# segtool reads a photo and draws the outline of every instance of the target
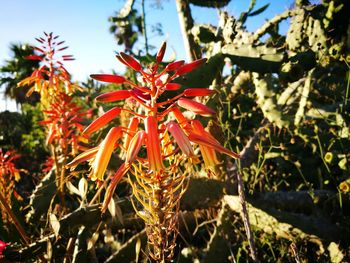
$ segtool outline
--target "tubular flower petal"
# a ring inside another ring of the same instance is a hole
[[[167,158],[172,160],[174,158],[171,156],[173,152],[173,146],[170,137],[169,133],[164,127],[164,133],[162,135],[162,141],[161,139],[163,154],[164,156],[168,156]],[[163,126],[165,126],[164,123]]]
[[[198,120],[194,120],[193,122],[192,120],[192,131],[189,136],[190,141],[197,143],[200,145],[206,146],[214,149],[218,151],[234,158],[240,158],[240,155],[234,152],[230,151],[222,146],[221,145],[211,134],[204,129],[202,125]]]
[[[205,164],[205,166],[207,169],[211,169],[215,167],[220,163],[217,158],[216,153],[214,149],[210,147],[202,145],[199,145],[200,150]]]
[[[213,94],[214,92],[215,94],[215,90],[213,90],[205,88],[188,88],[190,89],[186,89],[183,94],[185,97],[189,97],[204,96],[208,96]]]
[[[141,91],[141,90],[135,88],[135,89],[132,90],[133,96],[134,96],[141,99],[145,100],[149,100],[151,98],[149,93]]]
[[[215,150],[232,157],[233,158],[240,158],[240,155],[234,152],[230,151],[222,146],[215,140],[214,140],[207,135],[210,134],[206,132],[206,133],[201,135],[192,133],[190,134],[189,135],[189,140],[200,145],[209,147],[215,149]]]
[[[91,177],[92,181],[97,179],[101,181],[103,180],[103,176],[104,174],[114,149],[114,146],[118,139],[121,137],[122,133],[121,128],[117,127],[113,127],[115,128],[111,128],[106,137],[99,146],[99,148],[97,152],[96,157],[92,166],[92,173]]]
[[[48,145],[52,143],[55,138],[56,132],[56,130],[54,126],[52,125],[50,125],[48,135],[46,139],[46,145]]]
[[[123,100],[128,98],[131,97],[132,93],[128,90],[119,90],[117,91],[109,92],[102,94],[98,96],[97,96],[95,100],[101,102],[112,102],[120,100]]]
[[[184,98],[180,98],[177,102],[178,105],[185,109],[197,114],[204,116],[211,116],[215,114],[215,111],[201,103],[197,102],[196,101]]]
[[[87,150],[76,157],[69,163],[68,162],[67,167],[71,167],[69,168],[73,169],[79,164],[85,161],[87,161],[93,158],[96,154],[99,148],[100,147],[95,147],[88,150]]]
[[[178,61],[176,61],[171,63],[166,66],[166,71],[174,71],[181,67],[185,62],[182,60]]]
[[[179,68],[177,69],[176,74],[178,75],[182,75],[192,71],[196,69],[201,65],[206,62],[207,59],[205,58],[201,58],[203,59],[199,59],[187,64],[183,65]]]
[[[167,83],[165,86],[165,90],[177,90],[181,88],[181,85],[177,83]]]
[[[173,113],[178,123],[182,126],[186,125],[186,124],[188,121],[184,115],[182,113],[179,108],[175,107],[174,106],[171,110]]]
[[[139,123],[139,119],[137,117],[133,117],[130,121],[127,132],[125,138],[124,147],[126,150],[130,147],[129,146],[131,140],[134,136],[137,130]]]
[[[120,84],[124,83],[127,80],[122,76],[106,74],[93,74],[89,76],[96,80],[102,81],[104,82]]]
[[[166,47],[166,42],[163,42],[163,43],[156,56],[156,59],[157,63],[161,63],[163,59],[165,53]]]
[[[133,162],[135,159],[137,155],[140,150],[145,138],[145,131],[138,131],[135,135],[131,140],[128,148],[127,151],[125,162],[128,164]]]
[[[104,126],[112,120],[121,113],[122,108],[115,107],[105,113],[98,118],[93,121],[88,127],[87,126],[83,132],[83,134],[84,134],[88,135],[96,131]]]
[[[184,132],[181,128],[176,122],[172,121],[170,121],[167,125],[168,129],[173,136],[178,145],[184,154],[188,156],[193,156],[194,154],[191,144],[188,138]]]
[[[136,71],[140,71],[142,69],[141,66],[141,65],[137,60],[123,52],[119,52],[121,53],[119,54],[122,59],[126,64],[129,67],[135,70]]]
[[[147,137],[146,147],[147,149],[147,153],[149,165],[149,169],[153,171],[157,172],[163,169],[164,168],[162,160],[160,145],[159,137],[157,119],[153,116],[149,116],[145,118],[145,129]]]
[[[130,166],[123,163],[118,169],[114,175],[108,187],[106,192],[101,210],[102,214],[103,212],[104,214],[107,209],[109,202],[110,202],[114,192],[117,185],[121,179],[126,173],[129,170]]]

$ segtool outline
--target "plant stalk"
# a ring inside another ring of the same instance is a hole
[[[16,217],[7,203],[6,199],[0,191],[0,201],[7,213],[11,218],[14,224],[22,239],[24,240],[25,244],[29,245],[30,244],[30,240],[21,224],[20,223],[17,219]]]
[[[253,235],[251,230],[248,212],[246,202],[244,191],[244,187],[242,177],[240,172],[238,170],[237,175],[238,189],[239,199],[242,207],[243,219],[245,230],[246,232],[249,245],[251,254],[253,261],[257,263],[260,262],[257,256],[257,254]]]

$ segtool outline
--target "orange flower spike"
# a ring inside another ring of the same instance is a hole
[[[98,80],[104,82],[119,84],[126,82],[126,79],[122,76],[106,74],[93,74],[89,76],[96,80]]]
[[[102,214],[103,212],[104,214],[107,209],[114,192],[117,185],[125,174],[126,174],[130,167],[130,166],[124,163],[118,168],[118,169],[114,175],[108,187],[106,192],[101,210]]]
[[[177,104],[181,107],[194,113],[197,114],[207,117],[214,115],[215,115],[215,111],[212,109],[201,103],[197,102],[196,101],[184,98],[180,98],[177,102]]]
[[[107,124],[121,113],[122,108],[115,107],[105,113],[98,118],[96,119],[87,127],[85,129],[82,134],[89,135],[101,128]]]
[[[189,88],[184,91],[183,96],[188,97],[206,96],[212,95],[212,94],[216,92],[217,91],[205,88]]]
[[[124,144],[124,149],[127,150],[128,150],[131,139],[133,138],[137,130],[139,123],[139,118],[135,117],[133,117],[130,121],[126,134]]]
[[[96,101],[101,102],[112,102],[120,100],[123,100],[128,98],[131,97],[132,93],[128,90],[117,90],[119,91],[108,92],[100,95],[95,98]]]
[[[153,116],[149,116],[145,118],[145,128],[147,141],[146,143],[147,153],[149,165],[149,169],[155,172],[157,172],[163,169],[164,168],[162,160],[159,137],[158,128],[157,118]]]
[[[167,125],[168,129],[173,136],[178,145],[182,151],[186,156],[193,156],[194,154],[193,149],[190,142],[188,138],[184,132],[181,128],[176,122],[172,121],[170,121]]]
[[[92,166],[92,172],[91,179],[94,180],[98,179],[99,181],[103,181],[103,176],[105,172],[113,151],[114,150],[114,146],[117,141],[122,135],[122,131],[120,127],[112,127],[105,138],[99,146],[94,162]]]
[[[146,135],[145,131],[138,131],[133,138],[132,138],[128,147],[126,156],[125,161],[128,164],[132,163],[136,158],[138,153],[140,150],[142,145],[145,140],[145,135]]]

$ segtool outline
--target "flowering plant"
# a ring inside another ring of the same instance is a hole
[[[73,55],[67,55],[57,56],[57,53],[65,50],[69,47],[63,45],[66,41],[58,41],[59,36],[52,33],[48,33],[44,32],[44,37],[36,38],[36,41],[40,43],[39,46],[34,46],[33,49],[39,54],[26,56],[27,59],[40,61],[40,67],[34,70],[32,74],[18,83],[19,87],[26,85],[31,86],[27,93],[27,97],[34,92],[38,92],[41,96],[41,102],[45,105],[58,94],[62,93],[71,94],[78,86],[72,83],[70,75],[64,66],[63,62],[74,60]]]
[[[20,171],[15,165],[14,161],[21,156],[12,151],[8,151],[4,152],[0,147],[0,191],[1,195],[5,198],[8,204],[11,204],[12,193],[15,197],[20,198],[20,197],[15,190],[15,182],[20,179]],[[7,218],[6,210],[1,208],[1,212],[3,220],[6,220]],[[0,202],[0,206],[2,206],[1,204]]]
[[[178,77],[196,69],[207,61],[200,59],[187,64],[182,61],[175,61],[163,67],[162,62],[166,47],[165,42],[156,55],[156,61],[143,71],[141,64],[131,56],[122,52],[116,57],[121,63],[137,72],[141,76],[141,81],[138,85],[119,75],[97,74],[91,75],[92,78],[105,82],[122,84],[131,88],[109,92],[96,97],[97,102],[113,102],[127,99],[137,105],[137,112],[125,107],[114,107],[95,120],[83,131],[84,135],[89,135],[104,127],[124,111],[132,115],[128,127],[117,126],[111,128],[104,139],[98,146],[84,152],[75,158],[69,165],[73,168],[81,162],[89,160],[91,164],[91,171],[90,176],[91,180],[103,181],[105,172],[114,150],[118,148],[124,158],[124,162],[113,175],[108,177],[110,181],[105,194],[102,211],[106,210],[118,183],[125,174],[129,173],[129,181],[133,190],[133,195],[137,201],[133,203],[138,215],[145,221],[149,243],[151,244],[151,256],[158,261],[171,259],[177,231],[177,219],[180,199],[186,189],[188,179],[192,171],[192,166],[185,163],[197,163],[199,159],[194,152],[192,144],[198,144],[206,166],[210,172],[217,163],[216,150],[235,158],[239,158],[238,154],[226,149],[208,132],[204,128],[198,120],[186,118],[180,109],[188,110],[194,114],[209,117],[215,114],[215,111],[203,104],[191,99],[195,97],[210,96],[215,90],[204,88],[188,88],[181,91],[183,87],[173,81]],[[160,102],[160,96],[168,91],[179,91],[178,95]],[[171,113],[174,118],[170,120]]]

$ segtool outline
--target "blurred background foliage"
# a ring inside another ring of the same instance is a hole
[[[210,87],[218,92],[205,103],[217,110],[217,119],[206,123],[212,134],[227,147],[242,154],[240,162],[234,163],[222,157],[222,163],[218,169],[218,178],[206,178],[200,166],[181,204],[180,232],[175,262],[252,262],[241,216],[240,202],[237,196],[237,172],[243,176],[249,212],[258,258],[263,262],[345,262],[350,260],[350,202],[349,198],[350,182],[349,92],[350,88],[350,2],[343,0],[325,0],[312,5],[307,1],[296,0],[294,6],[268,21],[254,32],[249,32],[245,25],[247,20],[259,15],[274,4],[259,6],[252,0],[248,9],[235,18],[221,9],[217,25],[197,24],[191,16],[191,5],[204,5],[208,8],[221,8],[231,1],[212,1],[176,0],[179,12],[180,24],[188,34],[183,39],[188,50],[188,61],[198,57],[208,57],[207,64],[181,78],[179,82],[187,87]],[[45,174],[40,171],[48,156],[43,129],[37,122],[43,118],[36,104],[38,94],[25,99],[22,89],[16,89],[16,83],[31,73],[34,62],[23,60],[23,55],[31,54],[26,45],[12,45],[13,59],[1,66],[1,83],[6,95],[15,99],[21,106],[21,112],[0,112],[0,148],[12,149],[21,154],[18,166],[28,171],[16,185],[29,207],[18,212],[26,215],[26,224],[33,239],[31,246],[15,246],[7,255],[14,260],[26,260],[45,253],[57,262],[63,261],[62,252],[67,251],[74,262],[124,262],[147,261],[145,234],[141,220],[136,218],[129,200],[130,189],[123,181],[117,188],[118,197],[114,201],[115,210],[101,218],[99,208],[86,204],[86,194],[90,200],[96,190],[89,181],[88,192],[79,187],[86,181],[75,176],[66,191],[71,194],[68,214],[58,219],[60,230],[47,226],[48,211],[56,201],[52,172]],[[127,52],[134,55],[144,64],[152,59],[152,45],[147,42],[147,26],[143,1],[139,7],[131,0],[127,0],[123,9],[110,18],[110,31]],[[80,85],[85,88],[74,95],[79,106],[95,109],[95,116],[107,110],[96,104],[94,98],[103,91],[122,89],[121,85],[103,85],[88,79]],[[134,49],[134,43],[142,37],[145,44],[144,53]],[[284,19],[290,22],[287,33],[280,33],[279,26]],[[155,25],[153,29],[161,35],[161,26]],[[132,71],[124,74],[133,79]],[[129,117],[122,116],[121,123]],[[102,134],[96,134],[97,141]],[[73,242],[75,247],[67,243]]]

